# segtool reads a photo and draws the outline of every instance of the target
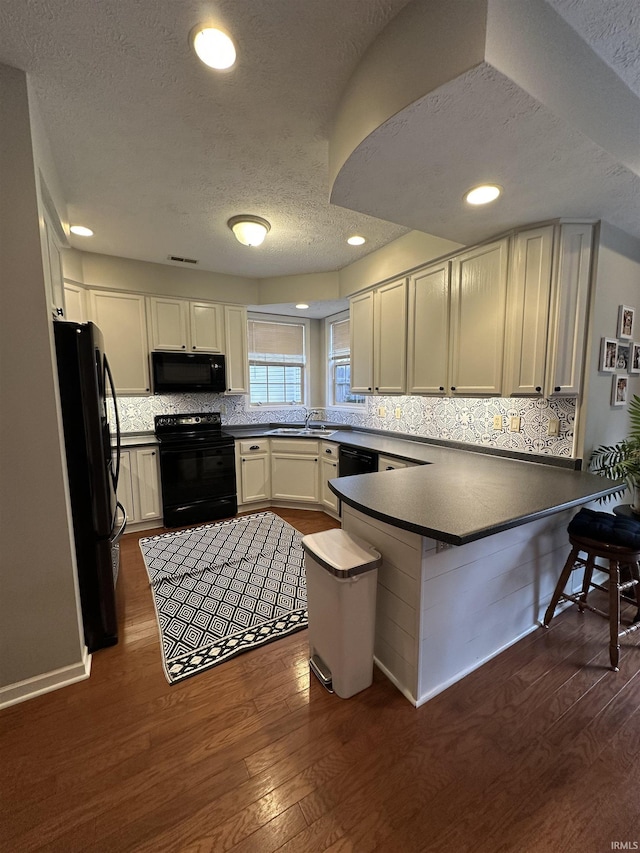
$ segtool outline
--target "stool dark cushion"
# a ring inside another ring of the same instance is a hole
[[[595,511],[583,507],[567,526],[569,534],[635,550],[640,550],[640,522],[633,519]]]

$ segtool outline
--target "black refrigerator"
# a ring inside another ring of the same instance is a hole
[[[120,463],[120,430],[114,386],[100,331],[94,324],[56,321],[54,327],[57,362],[79,586],[83,619],[85,642],[90,652],[116,644],[118,640],[115,592],[119,561],[119,540],[126,526],[126,513],[116,497]],[[107,405],[107,396],[112,398],[112,407]]]

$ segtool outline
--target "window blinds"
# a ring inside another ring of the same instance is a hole
[[[330,358],[336,358],[349,356],[350,352],[350,321],[349,318],[331,323]]]
[[[304,328],[303,324],[262,321],[249,319],[248,324],[248,336],[249,358],[250,362],[292,364],[305,365]]]

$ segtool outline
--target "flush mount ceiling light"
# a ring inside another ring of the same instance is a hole
[[[348,238],[347,241],[348,244],[354,246],[358,246],[362,245],[367,241],[363,236],[355,235]]]
[[[494,184],[486,184],[477,186],[469,190],[464,196],[465,201],[473,205],[481,205],[486,204],[498,198],[502,192],[502,188],[498,185]]]
[[[270,223],[266,220],[260,217],[249,215],[238,215],[229,219],[227,223],[229,227],[233,232],[237,240],[244,245],[251,246],[257,246],[261,245],[265,238],[271,227]]]
[[[87,227],[80,225],[71,225],[69,231],[78,236],[89,237],[93,236],[94,232]]]
[[[226,33],[219,29],[199,24],[190,32],[190,40],[199,59],[208,66],[217,70],[226,70],[234,65],[236,58],[236,51],[234,43]]]
[[[296,309],[303,310],[305,310],[309,308],[309,305],[305,303],[299,303],[295,305]]]

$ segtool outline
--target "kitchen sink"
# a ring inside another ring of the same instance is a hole
[[[334,431],[325,429],[315,428],[277,428],[272,430],[267,434],[271,435],[294,436],[303,436],[326,437],[332,436]]]

